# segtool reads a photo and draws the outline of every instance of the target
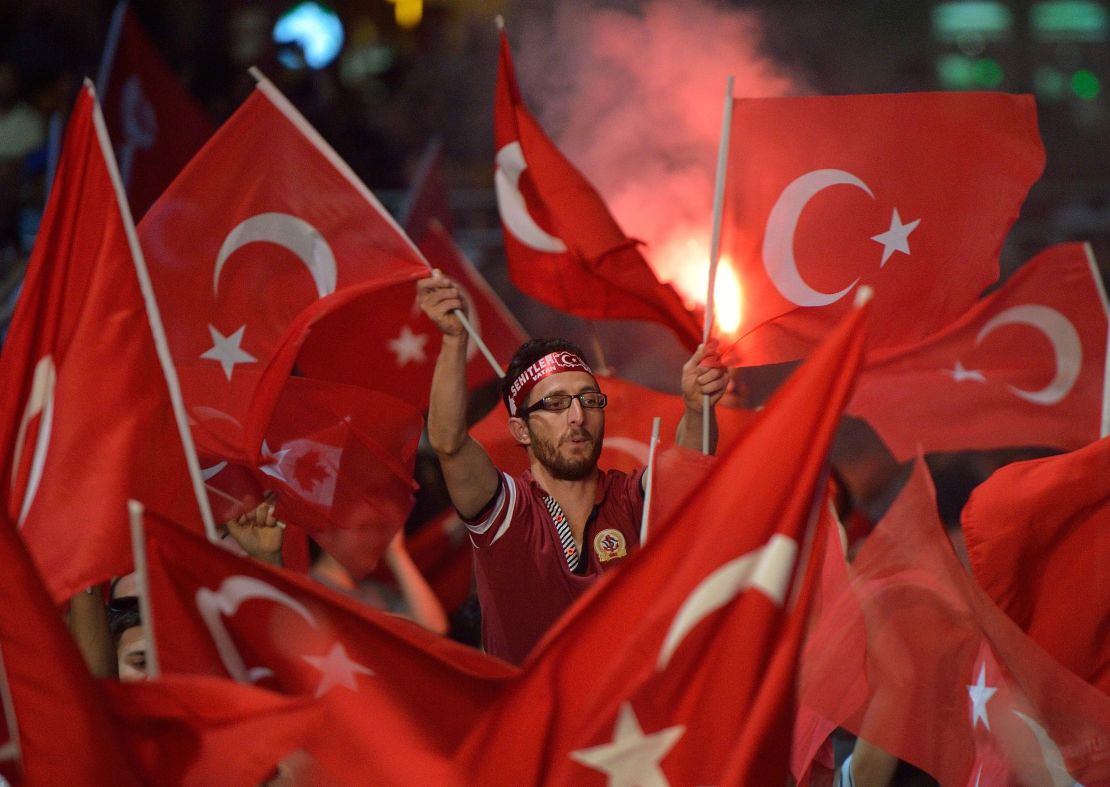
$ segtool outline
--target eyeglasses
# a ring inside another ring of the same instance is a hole
[[[541,409],[548,412],[560,412],[569,409],[573,400],[577,399],[583,408],[594,409],[603,409],[607,404],[607,395],[598,391],[588,391],[577,394],[553,394],[542,398],[528,407],[522,412],[520,417],[525,417],[534,412]]]

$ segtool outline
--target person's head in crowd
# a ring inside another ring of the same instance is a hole
[[[604,432],[604,411],[607,401],[580,348],[564,338],[532,339],[519,348],[511,360],[501,386],[502,399],[510,414],[510,431],[518,443],[528,449],[531,463],[539,462],[555,479],[580,480],[594,472],[601,451]]]
[[[109,601],[108,612],[108,623],[117,656],[118,675],[121,681],[133,681],[144,680],[148,677],[146,662],[147,638],[145,628],[142,624],[136,595],[114,597]]]

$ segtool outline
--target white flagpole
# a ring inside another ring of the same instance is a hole
[[[128,500],[128,507],[140,618],[146,634],[146,649],[147,675],[152,678],[160,678],[160,668],[156,643],[154,622],[151,609],[143,520],[144,514],[144,506],[136,500]]]
[[[123,221],[124,228],[145,306],[155,348],[164,376],[196,499],[208,539],[214,543],[219,540],[201,473],[200,467],[186,415],[179,382],[145,261],[137,236],[128,201],[98,101],[94,101],[93,120],[102,153],[105,159]],[[92,91],[95,99],[95,89],[87,79],[84,86]]]
[[[1108,321],[1107,344],[1104,360],[1103,385],[1103,392],[1100,422],[1100,438],[1110,436],[1110,305],[1102,278],[1090,243],[1084,243],[1084,248],[1092,277],[1099,295],[1103,309]]]
[[[118,3],[113,13],[109,27],[95,85],[98,93],[103,93],[107,91],[107,84],[115,58],[121,33],[123,20],[128,4],[125,0]]]
[[[708,342],[714,319],[714,296],[716,272],[719,259],[721,228],[723,213],[724,190],[726,181],[728,153],[732,111],[734,76],[728,75],[726,82],[726,90],[722,123],[722,130],[719,145],[714,195],[712,233],[708,277],[708,286],[703,334],[703,343]],[[710,454],[710,398],[707,394],[703,398],[702,436],[702,450],[704,454]]]
[[[655,453],[659,438],[661,422],[661,417],[653,417],[652,430],[646,474],[644,497],[644,507],[642,515],[640,535],[640,543],[641,549],[646,542],[648,531],[650,510],[652,497]]]

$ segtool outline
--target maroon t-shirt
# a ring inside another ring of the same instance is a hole
[[[533,647],[559,616],[607,570],[623,561],[639,544],[639,531],[644,501],[641,482],[643,469],[630,475],[619,471],[601,471],[594,508],[584,530],[582,552],[577,572],[572,573],[551,514],[544,501],[547,495],[527,470],[515,478],[502,472],[500,488],[492,503],[467,526],[475,549],[475,572],[478,597],[481,606],[483,642],[487,652],[514,663],[521,663]]]

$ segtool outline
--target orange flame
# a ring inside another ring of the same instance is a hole
[[[661,280],[668,281],[690,302],[704,306],[706,301],[709,254],[708,243],[696,234],[674,233],[657,252],[651,254],[651,262]],[[736,339],[743,315],[743,299],[741,282],[731,259],[726,255],[719,259],[714,287],[714,333],[725,339]]]

